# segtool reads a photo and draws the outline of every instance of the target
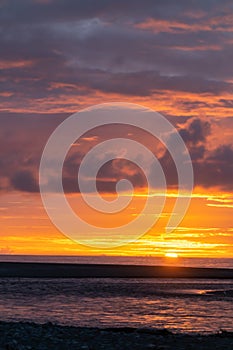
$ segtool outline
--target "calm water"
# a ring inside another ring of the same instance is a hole
[[[139,279],[96,279],[0,279],[0,320],[24,320],[42,323],[49,321],[60,324],[82,326],[114,326],[153,327],[158,328],[165,327],[174,331],[197,332],[215,332],[220,329],[233,331],[233,281],[204,280]]]
[[[171,265],[197,267],[229,268],[233,268],[233,258],[218,259],[210,258],[181,258],[173,259],[175,258],[152,257],[126,257],[120,256],[116,257],[110,256],[51,256],[34,256],[30,255],[26,256],[22,255],[0,255],[0,261],[10,261],[33,262],[50,262],[73,263],[89,263],[112,264],[121,264],[144,265]]]
[[[114,327],[126,326],[141,327],[167,328],[176,332],[181,331],[189,333],[194,332],[215,332],[221,329],[233,331],[233,280],[161,279],[102,279],[98,278],[86,279],[22,279],[16,278],[12,279],[2,278],[0,282],[0,320],[17,320],[32,321],[42,323],[49,321],[60,324],[81,326]],[[210,260],[198,259],[167,260],[155,258],[133,258],[81,257],[46,257],[46,261],[93,263],[156,264],[154,265],[173,264],[184,266],[233,267],[233,259]],[[1,261],[43,261],[43,257],[24,257],[2,256]]]

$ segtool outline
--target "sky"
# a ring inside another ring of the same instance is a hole
[[[144,1],[132,0],[86,0],[0,0],[0,7],[0,215],[1,221],[0,254],[109,255],[130,255],[161,256],[173,251],[180,256],[233,257],[233,140],[233,2],[229,0],[188,1],[184,0],[148,0]],[[189,209],[179,227],[168,235],[164,229],[176,197],[177,176],[169,154],[158,141],[141,131],[120,126],[108,126],[91,130],[80,138],[67,154],[63,174],[63,185],[69,203],[78,214],[100,225],[104,222],[109,227],[120,221],[126,222],[139,213],[145,198],[146,182],[142,172],[133,164],[122,159],[108,162],[98,173],[97,186],[100,193],[109,200],[114,199],[117,180],[126,178],[133,182],[135,193],[132,205],[124,212],[114,218],[103,217],[97,213],[92,213],[83,205],[76,174],[83,156],[94,146],[105,140],[117,137],[128,137],[137,140],[153,151],[159,160],[166,174],[168,190],[165,208],[157,224],[137,241],[122,247],[107,249],[92,248],[74,242],[57,230],[48,217],[42,204],[39,189],[39,164],[46,141],[58,125],[73,113],[94,105],[107,102],[127,102],[139,104],[155,110],[163,115],[176,127],[189,150],[193,164],[195,185]]]

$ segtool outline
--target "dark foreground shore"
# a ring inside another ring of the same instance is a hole
[[[41,325],[32,323],[14,323],[0,322],[0,350],[71,350],[85,349],[88,350],[98,350],[102,349],[113,350],[151,349],[164,350],[168,349],[179,350],[189,349],[196,350],[207,350],[220,349],[229,350],[233,350],[233,333],[222,331],[216,334],[210,335],[198,335],[174,334],[165,329],[161,330],[149,329],[123,328],[104,328],[106,329],[60,326],[49,323]]]
[[[35,277],[44,278],[88,278],[92,277],[109,278],[187,278],[206,278],[229,279],[233,279],[233,269],[221,268],[206,268],[186,267],[164,266],[154,266],[132,265],[94,264],[81,264],[59,263],[32,263],[0,262],[0,277],[26,277],[31,278]]]

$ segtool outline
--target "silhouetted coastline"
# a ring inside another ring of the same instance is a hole
[[[167,266],[125,265],[101,264],[86,264],[52,263],[33,263],[11,262],[0,262],[0,277],[18,277],[37,278],[35,277],[44,278],[92,278],[96,277],[101,278],[197,278],[220,279],[233,279],[233,269],[223,268],[205,268],[189,267]]]

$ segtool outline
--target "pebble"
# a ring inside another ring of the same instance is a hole
[[[233,332],[222,331],[214,335],[201,335],[173,334],[167,330],[145,329],[121,328],[110,328],[103,329],[79,327],[72,327],[55,325],[48,323],[42,325],[29,323],[0,322],[0,350],[95,350],[144,350],[148,349],[161,350],[183,350],[187,349],[198,350],[233,350]]]

